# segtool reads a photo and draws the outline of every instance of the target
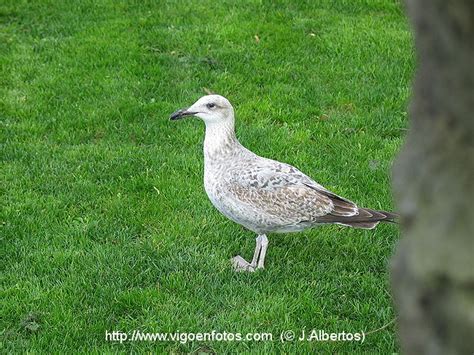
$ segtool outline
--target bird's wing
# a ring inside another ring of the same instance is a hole
[[[317,223],[337,223],[337,218],[354,216],[358,214],[358,208],[354,203],[331,192],[292,166],[287,164],[266,159],[245,168],[235,166],[236,171],[230,174],[227,186],[230,194],[241,202],[249,204],[261,211],[284,220],[291,224],[304,222]]]

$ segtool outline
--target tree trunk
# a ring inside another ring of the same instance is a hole
[[[391,277],[394,300],[398,315],[399,336],[403,352],[410,354],[474,354],[474,348],[474,54],[474,0],[406,0],[408,11],[415,33],[418,66],[410,110],[411,126],[404,146],[397,160],[394,170],[394,189],[402,219],[403,238],[392,261]]]

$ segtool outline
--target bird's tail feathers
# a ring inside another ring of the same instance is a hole
[[[325,215],[318,217],[317,222],[320,223],[334,223],[356,228],[369,229],[375,228],[379,222],[388,222],[397,223],[395,220],[399,217],[398,214],[390,212],[374,210],[366,208],[359,208],[356,204],[329,191],[313,185],[306,185],[313,189],[330,200],[332,204],[332,211]]]
[[[347,218],[347,220],[338,222],[339,224],[355,228],[366,229],[374,229],[380,222],[399,223],[395,220],[400,216],[398,214],[391,212],[383,211],[379,211],[363,208],[358,209],[359,215]]]

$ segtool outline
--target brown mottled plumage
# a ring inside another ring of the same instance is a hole
[[[210,200],[219,211],[233,221],[242,225],[258,234],[257,245],[253,260],[249,263],[239,256],[233,259],[234,265],[238,270],[247,270],[252,271],[256,268],[262,268],[268,243],[266,233],[297,232],[323,224],[337,224],[357,228],[372,229],[380,222],[392,221],[398,216],[389,212],[360,208],[356,204],[329,191],[293,166],[259,156],[242,146],[236,138],[234,128],[234,111],[228,100],[218,95],[209,95],[201,98],[189,108],[178,111],[172,115],[171,120],[193,115],[200,118],[206,123],[206,133],[204,143],[204,186]]]

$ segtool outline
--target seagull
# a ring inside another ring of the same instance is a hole
[[[393,222],[398,216],[394,213],[358,207],[355,203],[330,191],[291,165],[259,156],[241,145],[235,134],[234,110],[231,104],[225,97],[218,95],[208,95],[202,97],[191,106],[177,111],[170,116],[171,121],[191,116],[199,118],[205,123],[204,156],[204,186],[211,203],[226,217],[256,234],[256,246],[251,263],[239,255],[230,259],[235,270],[252,272],[258,269],[264,269],[264,263],[268,245],[267,234],[297,232],[325,224],[336,224],[355,228],[372,229],[380,222]]]

